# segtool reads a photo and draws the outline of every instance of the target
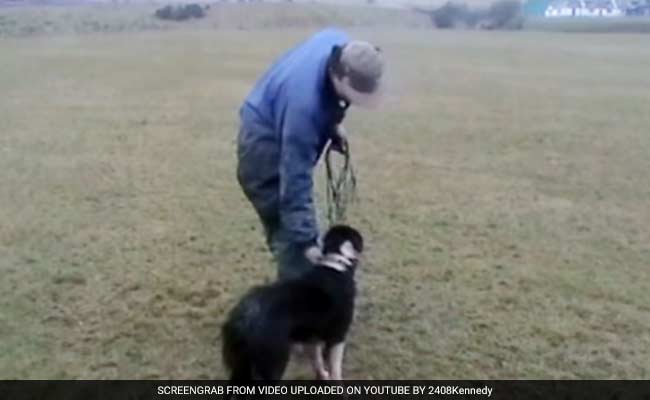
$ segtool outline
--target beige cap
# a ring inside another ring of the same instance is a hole
[[[351,41],[343,47],[340,58],[340,62],[345,71],[345,76],[349,77],[349,82],[352,88],[356,91],[367,94],[375,92],[379,87],[384,68],[384,62],[383,57],[379,48],[365,41]]]

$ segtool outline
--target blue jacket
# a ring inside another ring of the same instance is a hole
[[[255,164],[255,170],[245,179],[250,181],[249,190],[253,191],[271,186],[276,181],[275,194],[253,194],[253,198],[274,198],[282,227],[290,242],[303,243],[316,240],[318,235],[312,192],[313,188],[313,170],[337,123],[341,122],[347,107],[336,94],[329,78],[327,66],[330,55],[335,45],[342,45],[350,41],[346,33],[333,29],[328,29],[316,34],[278,59],[259,80],[241,107],[242,131],[239,140],[240,152],[262,146],[266,149],[255,159],[245,161]],[[268,156],[277,151],[277,157]],[[266,207],[253,202],[256,207]]]

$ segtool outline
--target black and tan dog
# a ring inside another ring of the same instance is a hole
[[[353,318],[355,296],[356,292],[354,275],[363,247],[363,238],[356,229],[341,225],[330,228],[323,240],[323,257],[313,268],[298,278],[251,289],[231,312],[223,328],[223,361],[231,373],[230,381],[234,383],[244,383],[256,380],[280,380],[283,376],[290,357],[291,345],[300,343],[310,344],[313,351],[313,365],[318,378],[342,380],[342,362],[346,336]]]

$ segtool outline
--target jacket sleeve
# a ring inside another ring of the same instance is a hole
[[[318,144],[319,138],[318,127],[305,107],[290,104],[286,110],[283,127],[281,133],[281,151],[279,171],[280,181],[280,193],[279,204],[281,221],[290,242],[306,245],[317,240],[318,236],[318,229],[313,198],[313,171],[318,159]]]

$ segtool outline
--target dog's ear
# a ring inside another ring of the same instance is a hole
[[[329,229],[323,240],[323,251],[325,254],[332,253],[340,253],[344,243],[349,242],[354,249],[356,253],[360,254],[363,252],[364,242],[360,233],[354,228],[344,225],[337,225]]]
[[[339,251],[340,255],[341,255],[351,260],[355,260],[359,257],[359,253],[354,246],[350,240],[347,240],[340,246]]]

